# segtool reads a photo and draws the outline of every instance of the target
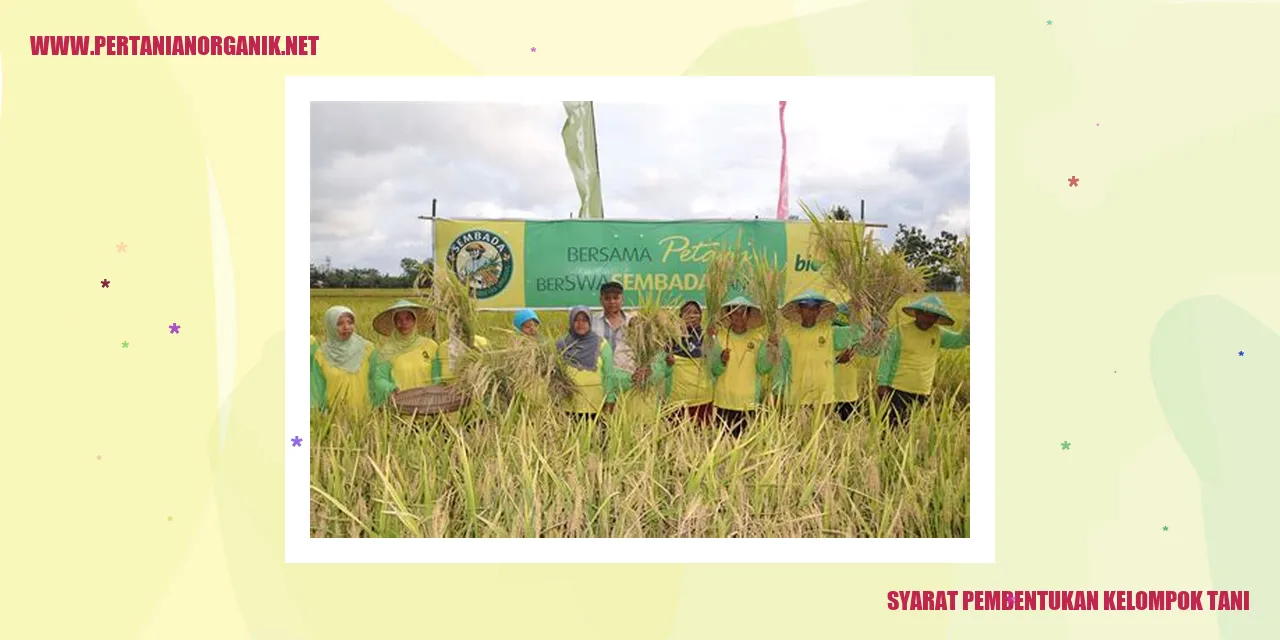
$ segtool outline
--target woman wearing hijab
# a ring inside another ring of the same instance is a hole
[[[574,306],[568,315],[570,319],[568,333],[557,341],[556,345],[569,367],[570,375],[576,387],[569,412],[580,418],[593,419],[604,409],[615,401],[615,389],[617,373],[614,369],[612,350],[608,342],[592,331],[591,313],[586,306]]]
[[[684,335],[653,363],[654,380],[665,383],[664,398],[669,405],[679,409],[694,422],[702,424],[710,419],[712,411],[713,389],[709,366],[703,353],[702,307],[697,301],[689,300],[680,307],[680,314],[684,324]]]
[[[425,319],[427,309],[406,300],[399,300],[374,318],[373,325],[376,332],[388,337],[378,349],[379,358],[390,363],[392,378],[398,389],[402,390],[431,385],[434,378],[434,368],[438,347],[435,341],[418,333],[419,318]]]
[[[395,388],[389,364],[378,358],[374,344],[355,333],[355,315],[348,307],[336,306],[327,310],[324,317],[326,340],[312,348],[310,382],[312,407],[322,410],[344,409],[348,411],[359,412],[383,405]]]

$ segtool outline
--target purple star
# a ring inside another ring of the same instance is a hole
[[[536,47],[531,47],[530,51],[532,52],[536,52]]]
[[[296,436],[292,438],[292,446],[296,447],[301,446],[302,441],[303,440],[299,437]]]
[[[169,328],[171,334],[179,334],[180,325],[176,324],[177,323],[172,323]]]

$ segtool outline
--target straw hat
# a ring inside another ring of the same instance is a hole
[[[914,302],[906,306],[902,309],[905,314],[914,318],[917,311],[930,313],[938,317],[938,324],[946,326],[954,325],[955,319],[950,315],[941,301],[937,296],[929,295]]]
[[[748,317],[748,328],[751,329],[757,328],[763,324],[763,318],[761,309],[759,305],[745,296],[739,295],[723,303],[721,308],[731,312],[734,307],[742,307],[747,309]]]
[[[818,322],[830,321],[837,314],[837,305],[821,294],[813,290],[807,290],[789,301],[782,309],[782,316],[794,322],[801,322],[800,307],[810,304],[814,304],[820,307]]]
[[[376,316],[372,323],[373,329],[384,336],[389,336],[395,331],[394,318],[396,313],[400,311],[410,311],[414,316],[419,328],[428,317],[429,311],[420,305],[406,300],[399,300]]]

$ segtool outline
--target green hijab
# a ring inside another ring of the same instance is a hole
[[[339,338],[337,324],[342,315],[349,315],[354,319],[355,315],[349,308],[342,306],[335,306],[328,309],[325,314],[326,340],[323,347],[327,360],[333,365],[348,372],[358,372],[364,358],[367,341],[357,333],[353,333],[347,340],[343,341]]]

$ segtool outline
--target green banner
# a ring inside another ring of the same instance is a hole
[[[553,221],[435,220],[436,260],[475,290],[479,306],[486,309],[565,308],[575,305],[598,306],[599,286],[613,278],[624,284],[624,305],[637,305],[641,295],[661,292],[666,303],[691,299],[703,302],[706,264],[720,251],[736,250],[769,258],[786,270],[786,293],[789,297],[809,287],[823,290],[818,263],[808,253],[809,222],[749,221],[698,221],[580,220]]]

